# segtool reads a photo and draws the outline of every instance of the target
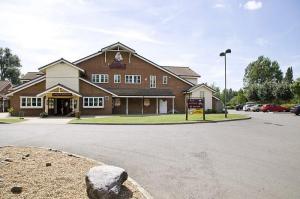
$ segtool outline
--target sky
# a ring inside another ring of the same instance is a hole
[[[112,0],[108,1],[78,0],[0,0],[0,48],[9,47],[21,60],[23,74],[29,71],[37,71],[38,68],[62,57],[70,61],[74,61],[98,51],[102,48],[118,41],[136,50],[136,52],[160,65],[188,66],[201,75],[199,82],[211,84],[224,88],[224,58],[218,55],[230,47],[232,53],[227,55],[227,86],[237,90],[243,86],[243,77],[246,66],[252,61],[256,60],[258,56],[263,55],[278,61],[284,74],[288,66],[293,66],[294,77],[300,77],[300,0],[197,0],[193,1],[177,0],[132,0],[122,1]]]

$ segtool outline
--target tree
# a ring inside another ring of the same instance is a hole
[[[289,84],[291,84],[293,81],[293,71],[292,67],[288,67],[286,73],[285,74],[284,81],[288,83]]]
[[[299,101],[300,97],[300,78],[299,78],[291,85],[291,89],[293,93],[298,99]]]
[[[258,95],[258,93],[259,85],[257,84],[252,84],[248,86],[246,92],[246,96],[248,100],[253,101],[259,101],[260,99]]]
[[[291,100],[293,98],[293,94],[291,90],[290,85],[289,86],[288,82],[284,82],[282,83],[278,83],[275,88],[273,93],[276,98],[276,99],[281,100]]]
[[[239,104],[243,104],[247,102],[247,99],[245,95],[243,90],[241,88],[237,93],[237,95],[232,98],[229,103],[230,104],[235,105]]]
[[[13,55],[10,50],[9,48],[4,48],[6,49],[0,48],[0,80],[4,80],[7,79],[11,81],[13,85],[14,84],[19,84],[20,82],[19,75],[20,77],[20,69],[21,67],[20,60],[17,55]]]
[[[247,87],[251,85],[252,84],[262,84],[270,81],[281,82],[283,78],[282,72],[277,61],[272,61],[268,58],[263,56],[260,56],[256,61],[252,62],[246,67],[244,77],[244,86]]]
[[[276,98],[273,91],[276,86],[276,82],[270,81],[266,81],[268,82],[264,82],[264,83],[259,85],[258,87],[258,91],[257,93],[260,100],[264,102],[268,102],[272,101]]]

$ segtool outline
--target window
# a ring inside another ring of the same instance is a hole
[[[95,83],[108,83],[108,74],[92,74],[92,82]]]
[[[156,76],[152,76],[151,74],[150,79],[150,88],[156,88]]]
[[[205,92],[204,91],[200,91],[200,98],[204,98],[205,96]]]
[[[84,97],[83,100],[83,107],[86,108],[103,108],[104,106],[104,98],[102,97]]]
[[[140,84],[141,82],[141,75],[125,75],[125,83],[128,84]]]
[[[21,108],[42,108],[42,98],[38,97],[21,97]]]
[[[168,84],[168,76],[163,76],[163,84]]]
[[[121,75],[117,74],[115,74],[114,77],[114,83],[121,83]]]

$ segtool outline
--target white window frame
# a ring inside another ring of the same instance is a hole
[[[121,75],[119,74],[114,74],[114,83],[121,83]],[[117,81],[118,80],[120,81]]]
[[[125,84],[141,84],[142,78],[141,80],[141,75],[125,75]],[[135,80],[138,76],[139,80],[139,82],[135,82]],[[127,76],[129,78],[130,76],[131,80],[129,81],[127,81]]]
[[[92,79],[90,80],[94,83],[109,83],[109,75],[107,74],[92,74]]]
[[[104,108],[104,97],[92,96],[91,97],[89,96],[87,97],[83,97],[83,102],[82,100],[83,106],[83,108]],[[99,105],[95,106],[94,105],[94,101],[96,97],[98,100],[98,104]],[[88,104],[86,107],[85,103],[85,99],[88,98]],[[102,104],[100,107],[99,103],[99,99],[103,99],[102,100]],[[92,104],[93,104],[91,107],[90,104],[90,100],[92,100]]]
[[[43,108],[43,99],[42,97],[26,96],[20,96],[20,108],[25,109],[38,109]],[[34,106],[32,105],[33,97],[36,101],[36,105]],[[30,97],[30,101],[31,105],[29,106],[27,106],[28,97],[29,99]],[[37,99],[41,99],[41,104],[39,107],[37,101],[39,100]],[[24,98],[25,100],[25,106],[22,105],[22,102]]]
[[[150,79],[149,84],[150,82],[150,88],[156,88],[156,76],[154,75],[150,75],[149,81]]]
[[[168,84],[168,76],[163,76],[163,84],[166,85]]]

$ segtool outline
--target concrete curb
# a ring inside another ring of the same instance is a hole
[[[64,154],[73,156],[74,157],[85,159],[89,161],[96,162],[94,163],[105,165],[105,163],[98,161],[95,160],[87,157],[72,153],[56,149],[49,148],[45,147],[27,146],[23,146],[21,147],[35,148],[48,150],[56,152],[60,152]],[[140,185],[134,180],[130,177],[129,176],[127,180],[136,187],[136,188],[145,198],[146,199],[153,199],[149,192],[148,192]],[[9,145],[3,145],[5,146],[0,146],[0,148],[9,147],[17,147],[19,146]]]
[[[176,123],[67,123],[72,125],[74,124],[77,125],[178,125],[195,124],[199,124],[204,123],[202,124],[211,123],[215,123],[228,122],[244,120],[248,120],[252,118],[250,117],[245,117],[247,118],[233,119],[228,120],[212,121],[207,120],[203,121],[188,122]]]

